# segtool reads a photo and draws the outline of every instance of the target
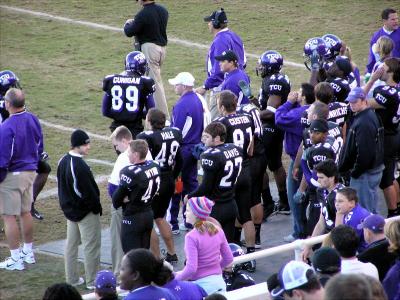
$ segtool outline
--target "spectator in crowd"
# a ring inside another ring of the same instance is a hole
[[[116,288],[117,286],[116,276],[110,271],[106,270],[102,270],[97,273],[97,274],[95,282],[95,295],[97,300],[118,300],[118,296]]]
[[[388,250],[389,242],[386,238],[384,233],[385,219],[381,216],[376,214],[368,216],[358,227],[363,229],[364,238],[367,244],[367,248],[363,252],[358,254],[357,258],[362,262],[369,262],[374,264],[377,268],[379,273],[379,278],[381,282],[383,280],[387,272],[390,268],[395,262],[396,256]]]
[[[384,231],[385,235],[389,241],[389,251],[393,253],[396,257],[395,264],[390,268],[385,277],[382,283],[389,300],[396,300],[400,299],[400,246],[400,219],[392,220],[385,224]]]
[[[233,256],[229,247],[223,230],[207,219],[211,212],[214,202],[204,197],[194,197],[187,200],[187,221],[191,223],[194,227],[185,237],[185,248],[186,264],[183,270],[175,273],[176,280],[192,280],[200,286],[209,294],[216,292],[226,292],[226,285],[222,276],[222,270],[230,266],[233,261]]]
[[[183,163],[181,174],[183,185],[183,192],[174,194],[171,203],[170,213],[171,217],[170,223],[174,234],[179,234],[178,216],[179,212],[181,199],[187,194],[193,191],[198,186],[197,173],[197,161],[192,154],[193,149],[195,145],[200,143],[203,130],[210,121],[209,113],[207,108],[207,104],[202,96],[194,92],[193,88],[195,79],[189,72],[181,72],[174,78],[168,80],[170,84],[174,86],[176,94],[180,96],[173,108],[172,115],[171,126],[181,129],[182,137],[181,152]],[[190,229],[189,225],[184,227]]]
[[[229,90],[236,95],[237,99],[237,105],[249,104],[249,99],[244,95],[239,84],[240,81],[244,81],[246,85],[250,85],[250,78],[243,69],[239,67],[237,54],[233,50],[228,50],[223,52],[215,57],[216,60],[219,61],[219,65],[222,72],[225,73],[224,79],[221,86],[221,90]]]
[[[316,272],[319,278],[319,280],[322,286],[325,286],[328,280],[336,274],[340,273],[341,269],[341,259],[339,253],[334,248],[326,247],[322,247],[316,251],[313,255],[311,259],[312,264],[313,268]]]
[[[163,262],[159,260],[147,249],[133,249],[126,253],[121,263],[120,276],[120,288],[129,291],[128,295],[123,299],[127,300],[154,299],[177,300],[178,298],[171,293],[168,289],[151,284],[153,282],[157,282],[162,274],[163,267]]]
[[[280,271],[278,275],[280,285],[271,292],[272,297],[283,295],[285,300],[299,299],[306,300],[322,300],[324,291],[320,283],[316,274],[312,268],[304,262],[296,261],[292,260],[285,265]]]
[[[165,260],[174,264],[178,262],[178,258],[175,251],[175,247],[170,224],[166,221],[165,216],[175,189],[175,181],[181,171],[182,165],[182,161],[180,145],[182,141],[182,134],[180,130],[174,127],[165,126],[166,120],[166,115],[159,109],[153,108],[148,111],[146,118],[146,124],[147,130],[139,134],[136,138],[145,140],[149,146],[149,151],[154,159],[160,165],[160,187],[158,192],[154,197],[152,203],[152,207],[155,223],[159,229],[159,233],[163,239],[167,249]],[[160,254],[159,239],[153,227],[150,246],[152,251],[157,258]]]
[[[394,47],[394,45],[393,40],[386,36],[381,36],[377,41],[375,45],[376,52],[375,57],[376,55],[377,60],[372,70],[371,74],[377,71],[383,64],[385,59],[391,57],[392,51]],[[385,85],[385,82],[379,79],[378,78],[375,82],[371,83],[372,85],[368,93],[367,94],[367,98],[369,99],[373,98],[373,92],[376,87],[383,85]]]
[[[396,189],[394,175],[397,156],[400,150],[400,132],[399,128],[400,116],[399,110],[400,102],[400,95],[398,85],[400,82],[400,58],[387,58],[379,69],[372,75],[370,80],[364,88],[365,94],[378,78],[385,82],[385,85],[376,87],[373,92],[374,99],[368,100],[370,107],[374,108],[376,113],[383,123],[384,131],[384,152],[383,161],[385,166],[379,186],[383,190],[388,208],[388,218],[400,214],[400,205],[397,209],[397,206],[400,201],[398,186]]]
[[[350,186],[356,190],[360,200],[360,204],[372,213],[376,213],[376,209],[378,201],[377,189],[382,177],[382,172],[384,168],[383,161],[383,150],[384,134],[382,125],[374,111],[368,104],[364,90],[357,87],[350,92],[347,100],[350,104],[351,109],[355,115],[346,137],[346,141],[340,157],[339,166],[339,171],[343,173],[350,172]]]
[[[82,157],[88,155],[90,148],[90,140],[88,134],[82,130],[78,129],[71,134],[71,150],[60,159],[57,170],[58,190],[58,195],[61,208],[67,220],[67,236],[64,255],[66,278],[67,283],[77,286],[85,282],[83,278],[78,276],[78,247],[81,242],[83,246],[86,287],[89,289],[94,289],[94,283],[98,269],[100,265],[101,231],[100,217],[102,213],[102,207],[100,201],[100,193],[90,168]]]
[[[238,209],[235,200],[235,191],[237,179],[239,175],[243,158],[243,154],[242,148],[238,147],[233,144],[225,143],[227,135],[227,131],[224,125],[219,122],[213,122],[204,129],[203,140],[208,149],[201,154],[201,164],[204,171],[203,180],[196,190],[193,191],[186,196],[188,198],[204,196],[216,202],[211,213],[211,217],[215,218],[220,223],[228,242],[234,242],[235,222],[238,213]],[[227,164],[228,168],[224,168]]]
[[[154,98],[156,103],[156,107],[165,113],[169,120],[169,114],[161,74],[161,67],[164,62],[166,55],[167,36],[166,31],[169,13],[162,5],[156,4],[154,0],[140,0],[139,3],[143,8],[136,15],[133,19],[128,19],[124,26],[124,31],[127,37],[135,36],[135,50],[143,52],[149,64],[149,76],[155,80],[155,89]]]
[[[370,41],[370,46],[368,62],[366,66],[366,76],[372,73],[372,70],[377,60],[375,55],[376,51],[374,53],[374,46],[377,42],[378,39],[382,36],[387,36],[392,39],[395,46],[392,53],[393,57],[397,57],[400,58],[400,35],[398,15],[396,10],[391,8],[387,8],[383,10],[381,15],[383,23],[383,27],[379,30],[374,33]]]
[[[209,105],[211,116],[211,120],[214,120],[218,115],[217,105],[215,95],[221,91],[221,85],[224,79],[224,74],[221,70],[218,61],[216,60],[216,56],[221,55],[224,51],[231,50],[235,52],[238,58],[238,65],[240,69],[244,69],[246,65],[246,59],[243,42],[239,36],[228,28],[228,20],[225,12],[222,7],[220,10],[214,11],[211,15],[204,18],[204,21],[208,23],[208,27],[210,32],[214,38],[207,55],[206,64],[207,79],[204,82],[203,86],[196,89],[197,93],[204,95],[208,89],[211,91],[210,96],[210,101]]]
[[[195,283],[188,281],[183,281],[175,279],[173,271],[173,267],[168,262],[164,262],[164,266],[160,273],[160,274],[155,282],[158,285],[169,290],[173,294],[180,300],[192,299],[195,300],[201,300],[208,295],[200,286]]]
[[[120,182],[120,171],[125,167],[130,165],[128,150],[129,144],[132,140],[132,135],[128,128],[122,125],[115,129],[115,131],[111,134],[110,138],[116,151],[121,153],[118,157],[114,165],[112,172],[108,181],[108,193],[111,199]],[[124,254],[121,243],[122,207],[115,209],[111,202],[111,212],[110,231],[111,247],[112,269],[116,276],[119,272],[121,261]]]
[[[304,220],[302,220],[301,213],[304,209],[301,203],[297,203],[293,201],[293,196],[299,187],[300,181],[292,176],[294,163],[298,149],[302,140],[302,134],[301,117],[304,111],[309,108],[311,104],[315,101],[314,88],[313,86],[307,83],[303,83],[299,92],[290,92],[287,101],[276,110],[275,115],[275,120],[276,126],[285,132],[284,140],[285,152],[290,156],[291,160],[288,168],[287,185],[287,194],[290,208],[293,214],[293,233],[286,237],[284,237],[284,241],[291,242],[299,238],[304,238],[305,228],[303,228]],[[302,177],[302,172],[297,176]]]
[[[332,159],[328,159],[321,162],[316,165],[315,169],[320,186],[317,190],[317,200],[321,203],[321,207],[319,219],[312,233],[312,237],[320,235],[331,231],[336,224],[341,224],[343,221],[343,215],[336,212],[335,201],[337,191],[344,187],[339,181],[339,176],[336,164]],[[311,248],[310,246],[305,246],[302,254],[304,262],[309,255]]]
[[[121,242],[124,253],[136,248],[149,248],[154,216],[151,206],[154,197],[159,190],[160,186],[160,168],[158,163],[152,160],[145,160],[148,153],[148,145],[146,141],[141,139],[137,139],[130,142],[129,150],[128,154],[131,165],[122,169],[120,173],[120,183],[112,198],[114,208],[117,209],[122,206],[123,212],[123,216],[121,228]]]
[[[380,281],[370,276],[366,275],[364,275],[364,278],[368,281],[372,294],[372,299],[375,300],[388,300],[387,296],[383,287]]]
[[[5,98],[5,106],[10,116],[0,127],[0,213],[3,219],[6,238],[11,256],[0,263],[0,269],[13,270],[24,270],[24,262],[31,264],[35,263],[34,255],[32,251],[33,235],[33,221],[31,213],[31,205],[33,197],[33,182],[35,177],[39,159],[39,154],[43,153],[43,139],[42,130],[38,118],[25,110],[25,96],[21,89],[12,88],[7,91]],[[17,215],[20,219],[23,230],[22,235],[24,244],[22,250],[19,249],[21,235],[17,221]]]
[[[374,300],[371,288],[369,282],[363,274],[338,274],[328,281],[327,285],[325,287],[325,291],[324,300],[344,300],[353,299]]]
[[[345,274],[354,273],[362,273],[373,277],[379,280],[379,276],[377,268],[371,263],[364,263],[359,261],[356,256],[357,249],[359,245],[359,238],[355,230],[349,226],[345,225],[339,225],[334,228],[330,233],[334,248],[337,250],[341,257],[341,273]]]
[[[358,201],[357,192],[353,189],[348,187],[344,187],[336,192],[335,204],[336,212],[343,216],[342,220],[338,220],[336,225],[343,224],[347,225],[355,229],[360,240],[360,244],[358,249],[360,253],[362,251],[366,248],[366,245],[362,229],[358,229],[358,225],[367,217],[371,214],[371,213],[359,205]]]
[[[80,294],[75,287],[67,283],[58,283],[52,285],[47,288],[43,296],[42,300],[82,300],[82,298]]]

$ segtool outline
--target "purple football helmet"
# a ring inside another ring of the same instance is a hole
[[[234,243],[229,243],[229,245],[231,252],[233,256],[233,257],[237,257],[245,254],[242,248],[238,245]]]
[[[313,54],[314,50],[321,56],[319,57],[324,57],[328,52],[329,50],[325,42],[322,38],[316,37],[312,38],[310,38],[306,43],[304,47],[304,55],[309,57]]]
[[[340,38],[335,35],[331,34],[325,34],[322,38],[325,42],[329,50],[325,58],[329,60],[333,60],[335,57],[339,55],[341,47],[342,47],[342,42]]]
[[[323,58],[328,54],[329,50],[326,44],[323,39],[318,37],[313,37],[315,38],[310,38],[306,43],[304,47],[304,51],[303,55],[305,60],[304,59],[304,63],[308,70],[311,70],[311,56],[316,53],[318,56],[319,63],[322,64]]]
[[[256,70],[257,76],[258,76],[260,71],[260,76],[263,78],[267,76],[271,75],[280,71],[282,67],[283,63],[283,59],[282,55],[278,52],[273,50],[271,50],[264,52],[259,58]]]
[[[8,90],[12,87],[16,87],[19,88],[19,80],[15,73],[9,70],[3,70],[5,71],[0,71],[0,93],[3,97],[5,95]]]
[[[138,51],[135,51],[128,53],[125,59],[125,69],[126,71],[135,73],[141,76],[146,75],[148,71],[148,67],[146,58],[144,54],[142,52]]]

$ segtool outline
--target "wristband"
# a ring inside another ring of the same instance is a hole
[[[267,108],[266,109],[274,113],[276,112],[276,108],[271,106],[267,106]]]

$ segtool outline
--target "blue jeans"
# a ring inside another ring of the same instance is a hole
[[[377,214],[377,203],[379,200],[378,191],[378,187],[382,177],[382,173],[384,166],[382,165],[377,168],[367,171],[360,176],[361,177],[355,178],[351,177],[350,182],[350,186],[356,190],[360,205],[372,213]]]
[[[301,180],[302,174],[301,168],[299,171],[299,180],[295,180],[292,175],[294,161],[292,160],[289,165],[288,169],[287,180],[287,193],[289,205],[292,212],[293,218],[293,236],[297,238],[305,238],[306,233],[305,218],[306,204],[302,203],[297,203],[293,200],[293,196],[298,189]]]

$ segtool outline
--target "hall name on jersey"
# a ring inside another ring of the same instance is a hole
[[[229,119],[228,120],[231,125],[246,124],[250,123],[250,121],[248,117],[246,116],[238,116],[240,117],[236,117]]]
[[[173,132],[169,131],[165,132],[161,132],[161,136],[163,140],[167,140],[174,139],[174,135]]]
[[[113,83],[116,84],[139,84],[141,78],[139,77],[114,77],[113,79]]]
[[[148,179],[149,178],[153,177],[160,174],[159,173],[159,172],[157,168],[156,167],[152,167],[154,168],[151,168],[145,171],[145,173]]]
[[[240,156],[240,155],[239,151],[235,148],[232,149],[223,151],[224,154],[227,159],[228,159]]]

